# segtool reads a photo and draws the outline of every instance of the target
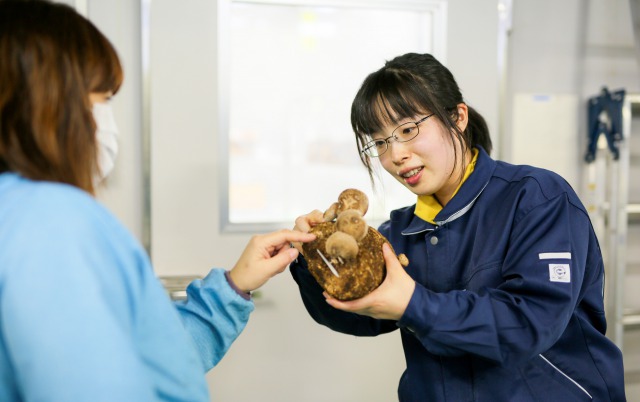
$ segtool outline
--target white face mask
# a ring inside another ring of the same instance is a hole
[[[93,116],[97,127],[96,138],[98,142],[98,158],[99,174],[98,181],[102,181],[110,174],[114,167],[116,158],[118,151],[118,144],[117,140],[118,134],[118,129],[114,118],[113,111],[110,104],[105,103],[93,103]]]

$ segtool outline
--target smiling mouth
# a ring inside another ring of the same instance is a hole
[[[406,179],[414,176],[418,174],[423,168],[424,167],[420,167],[411,170],[404,173],[400,174],[401,177]]]

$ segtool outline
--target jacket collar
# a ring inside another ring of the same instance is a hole
[[[496,166],[496,161],[491,158],[481,146],[475,146],[480,150],[474,171],[468,179],[463,183],[461,187],[455,195],[439,213],[435,217],[435,225],[427,222],[414,215],[407,227],[400,232],[404,235],[416,234],[421,232],[433,230],[437,227],[453,221],[468,212],[484,189],[492,176]],[[415,208],[407,210],[413,213]]]

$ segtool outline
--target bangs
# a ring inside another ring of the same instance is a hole
[[[101,92],[99,93],[110,92],[115,95],[122,85],[123,79],[123,71],[118,58],[115,52],[108,52],[107,56],[108,62],[96,65],[94,70],[95,74],[90,80],[89,87],[91,92]]]
[[[116,95],[123,81],[123,71],[121,63],[114,47],[110,42],[91,22],[87,21],[84,38],[78,38],[80,44],[78,49],[83,49],[82,54],[83,57],[79,57],[79,61],[83,64],[83,73],[87,87],[90,92],[98,92],[102,93],[109,92]]]
[[[352,127],[355,133],[360,136],[370,136],[387,125],[394,124],[403,119],[429,112],[432,108],[426,92],[419,84],[422,80],[410,74],[391,69],[378,71],[367,77],[353,103],[352,114]]]

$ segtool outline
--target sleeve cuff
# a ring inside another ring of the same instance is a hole
[[[409,303],[403,315],[397,323],[398,327],[405,329],[412,333],[423,335],[430,331],[439,313],[440,305],[439,301],[435,294],[416,282],[416,287]]]
[[[230,286],[235,292],[246,300],[248,301],[251,300],[251,293],[244,292],[238,288],[231,278],[230,275],[229,271],[225,271],[224,275],[227,281]]]

